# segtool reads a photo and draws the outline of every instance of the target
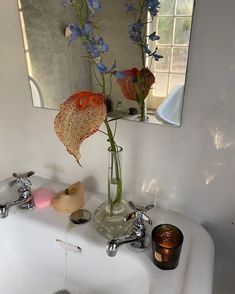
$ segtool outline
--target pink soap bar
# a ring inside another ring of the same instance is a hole
[[[39,208],[49,207],[51,204],[53,196],[52,192],[50,191],[46,188],[40,188],[38,189],[33,191],[32,193],[35,205]]]

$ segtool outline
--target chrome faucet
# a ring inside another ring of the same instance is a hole
[[[133,223],[133,227],[132,230],[129,235],[125,235],[117,238],[110,239],[107,244],[106,249],[107,254],[111,257],[115,256],[117,253],[118,248],[122,245],[127,244],[129,244],[129,248],[137,252],[141,252],[146,250],[149,247],[150,243],[150,238],[146,231],[146,223],[151,224],[152,224],[152,222],[150,218],[144,213],[155,206],[153,205],[149,205],[144,207],[140,206],[135,206],[133,202],[130,201],[129,203],[131,207],[132,207],[134,211],[126,216],[123,221],[128,221],[134,219]]]
[[[0,204],[0,218],[6,218],[8,215],[10,207],[13,206],[18,205],[19,208],[25,210],[33,209],[35,206],[32,196],[31,191],[31,185],[32,185],[29,179],[27,179],[35,173],[31,171],[26,173],[20,174],[13,173],[13,177],[15,177],[14,181],[9,182],[8,186],[11,187],[16,185],[19,184],[18,193],[18,199],[2,204]]]

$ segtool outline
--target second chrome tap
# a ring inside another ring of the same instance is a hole
[[[110,239],[107,244],[106,249],[107,254],[112,257],[116,255],[119,247],[125,244],[129,244],[129,247],[133,250],[137,252],[141,252],[146,250],[149,247],[150,243],[150,238],[146,231],[146,223],[151,224],[152,224],[152,222],[150,218],[145,214],[145,212],[153,207],[153,205],[149,205],[145,207],[140,207],[136,206],[131,202],[130,201],[130,206],[135,210],[124,218],[124,221],[134,220],[133,222],[133,226],[132,230],[129,235],[125,235],[117,238]]]

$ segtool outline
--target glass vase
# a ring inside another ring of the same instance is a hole
[[[137,100],[140,108],[140,115],[138,117],[140,122],[141,121],[145,122],[149,119],[147,115],[146,116],[147,111],[145,103],[145,99],[141,96],[137,96]]]
[[[99,206],[96,210],[94,216],[94,222],[97,232],[103,236],[108,239],[118,237],[127,234],[133,222],[125,222],[124,219],[131,211],[129,204],[123,199],[122,186],[122,157],[123,149],[120,147],[116,147],[114,152],[110,147],[108,150],[109,155],[108,170],[108,196],[106,201]]]

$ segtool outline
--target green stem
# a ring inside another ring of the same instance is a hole
[[[109,96],[111,96],[112,88],[112,73],[110,73],[109,78],[110,87],[109,92]]]
[[[111,167],[111,171],[115,170],[115,183],[112,183],[112,173],[109,178],[108,191],[108,199],[110,206],[110,216],[114,215],[113,214],[113,206],[116,204],[120,204],[122,197],[122,188],[121,169],[121,165],[119,155],[119,148],[116,143],[111,129],[107,119],[107,116],[104,121],[104,123],[106,127],[110,145],[109,151],[111,152],[111,159],[110,157],[111,163],[110,161]],[[113,200],[112,197],[110,188],[112,184],[116,184],[116,192],[115,197]]]
[[[144,43],[142,39],[141,40],[139,47],[141,56],[142,66],[144,69],[146,64],[145,58]]]
[[[100,73],[102,81],[101,84],[102,82],[102,89],[103,91],[102,92],[105,96],[106,92],[106,83],[104,74]]]
[[[110,204],[110,216],[114,215],[113,214],[113,206],[120,203],[122,198],[122,189],[121,168],[119,154],[119,148],[114,139],[114,134],[113,136],[112,130],[109,124],[107,115],[104,122],[107,132],[100,131],[108,136],[108,141],[110,145],[109,151],[112,152],[111,157],[112,169],[114,166],[115,174],[115,183],[116,189],[114,199],[112,199],[112,192],[110,188],[112,183],[109,183],[108,188],[108,200]],[[82,28],[84,26],[88,18],[88,9],[87,5],[86,0],[77,0],[73,2],[73,6],[77,15],[79,24]],[[100,73],[100,80],[97,76],[94,67],[95,63],[91,55],[88,56],[92,60],[92,64],[95,78],[102,90],[102,92],[105,97],[107,96],[106,89],[106,82],[104,74]],[[82,36],[82,41],[86,44],[87,38]],[[112,87],[112,83],[110,83],[110,87],[109,94],[110,94]],[[112,73],[110,76],[110,82],[112,77]],[[115,130],[116,133],[116,127]]]
[[[139,45],[140,55],[141,55],[142,67],[144,71],[142,77],[137,77],[137,82],[136,86],[137,94],[137,101],[140,107],[140,112],[141,112],[140,116],[140,120],[143,121],[145,121],[145,101],[144,97],[146,80],[147,80],[145,72],[146,63],[146,59],[144,47],[146,44],[146,38],[145,33],[141,35],[140,41],[138,45]],[[143,0],[141,1],[143,2],[139,1],[140,9],[140,21],[143,22],[143,17],[146,17],[145,8],[145,1]]]
[[[87,7],[85,6],[87,6],[85,2],[85,0],[78,0],[80,1],[75,1],[73,5],[73,6],[75,9],[80,25],[83,27],[85,23],[85,19],[84,14],[86,13],[83,13],[86,8],[86,12],[87,11]]]
[[[105,132],[100,130],[99,130],[98,131],[107,136],[109,135]]]
[[[93,61],[92,63],[92,67],[95,79],[100,87],[103,88],[103,86],[99,79],[98,79],[95,69],[94,65],[95,65]]]
[[[108,188],[108,199],[110,206],[110,216],[114,215],[113,214],[113,207],[115,204],[119,204],[122,198],[122,185],[121,172],[121,168],[119,154],[119,148],[116,143],[114,139],[114,134],[113,136],[112,130],[109,124],[107,116],[105,117],[104,123],[106,127],[107,133],[109,140],[108,139],[110,146],[109,150],[111,153],[111,163],[115,165],[114,167],[115,171],[115,175],[116,183],[115,181],[116,189],[115,197],[116,198],[112,199],[110,188],[112,183],[110,182],[109,181]],[[101,74],[102,82],[102,91],[105,96],[106,90],[106,86],[104,74]],[[110,167],[113,168],[113,166]]]
[[[140,77],[137,77],[136,89],[137,93],[137,101],[140,107],[140,112],[141,112],[140,116],[140,120],[143,121],[145,121],[145,101],[143,96],[143,92],[141,79]]]

